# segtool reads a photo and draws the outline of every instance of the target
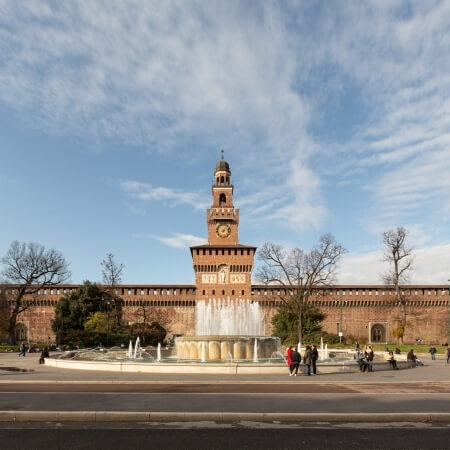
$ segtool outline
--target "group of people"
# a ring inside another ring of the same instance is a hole
[[[359,365],[360,372],[372,372],[373,368],[374,352],[372,346],[367,345],[362,352],[358,344],[356,347],[355,354],[354,358]],[[394,361],[395,364],[395,358]]]
[[[300,352],[298,347],[290,346],[286,348],[286,362],[289,368],[289,376],[297,376],[300,364],[303,361],[305,368],[305,373],[309,376],[313,375],[317,375],[317,368],[316,363],[319,357],[319,354],[316,345],[307,345],[304,352],[303,357]]]
[[[39,360],[39,364],[44,364],[45,362],[45,358],[46,358],[50,357],[48,347],[46,346],[42,349],[41,354]],[[21,356],[25,357],[27,349],[27,347],[25,344],[25,342],[21,342],[19,346],[19,357]],[[31,346],[29,350],[29,352],[32,348]],[[33,353],[35,351],[33,348]]]

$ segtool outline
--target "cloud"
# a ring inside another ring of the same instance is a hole
[[[147,183],[129,180],[122,180],[118,183],[125,193],[131,197],[143,201],[167,201],[172,206],[176,206],[186,204],[193,206],[197,210],[204,210],[208,205],[204,200],[202,196],[193,192],[189,192],[162,187],[154,187]]]
[[[450,270],[450,244],[439,245],[416,248],[413,253],[414,257],[414,262],[413,269],[409,274],[409,283],[414,284],[433,284],[446,285],[449,278]],[[378,284],[382,283],[382,274],[386,272],[389,268],[388,264],[382,261],[382,250],[365,253],[349,253],[343,257],[338,276],[338,283],[345,284]]]
[[[188,234],[174,233],[173,237],[159,237],[154,235],[142,233],[136,233],[132,236],[136,238],[153,239],[158,241],[168,246],[176,248],[185,249],[191,246],[206,244],[205,238],[203,238]]]
[[[450,216],[449,148],[450,138],[450,2],[366,2],[356,8],[350,2],[331,9],[319,2],[248,4],[240,1],[180,2],[118,0],[56,3],[30,0],[25,3],[0,1],[0,103],[19,113],[25,122],[53,134],[72,134],[101,144],[105,152],[110,141],[145,147],[149,152],[168,153],[177,152],[186,161],[204,156],[221,141],[242,175],[241,204],[252,207],[252,220],[265,220],[301,230],[323,226],[333,207],[323,185],[345,186],[357,193],[364,189],[369,207],[362,211],[368,231],[392,223],[416,222],[417,211],[448,221]],[[128,193],[136,199],[167,202],[172,206],[187,204],[201,210],[205,206],[199,194],[129,182]]]

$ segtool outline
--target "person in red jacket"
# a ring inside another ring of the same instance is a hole
[[[292,361],[291,357],[292,357],[293,348],[294,347],[290,346],[286,348],[286,362],[289,368],[290,374],[291,376],[292,374],[291,369]]]

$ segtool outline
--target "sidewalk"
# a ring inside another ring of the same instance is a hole
[[[269,374],[259,375],[236,375],[218,374],[214,375],[194,374],[164,374],[124,373],[101,371],[89,371],[60,369],[38,364],[39,354],[29,354],[25,357],[19,357],[17,353],[0,353],[0,383],[7,382],[62,382],[66,383],[95,382],[100,383],[130,382],[197,383],[275,383],[283,383],[302,382],[313,383],[334,382],[338,383],[371,382],[389,383],[393,381],[398,382],[450,382],[450,364],[446,364],[445,357],[440,357],[434,361],[422,356],[421,360],[425,365],[421,367],[396,371],[383,371],[368,373],[347,373],[319,374],[315,377],[298,376],[294,378],[288,376],[288,370],[286,366],[286,375]]]
[[[441,358],[434,361],[421,357],[426,366],[406,370],[365,373],[338,373],[313,376],[289,377],[287,367],[285,375],[247,375],[157,374],[98,372],[60,369],[38,364],[39,354],[29,354],[21,358],[15,353],[0,354],[0,422],[32,421],[137,422],[208,422],[223,423],[248,421],[261,422],[335,422],[358,423],[429,422],[450,424],[450,366]]]

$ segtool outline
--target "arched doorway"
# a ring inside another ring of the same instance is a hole
[[[16,326],[15,330],[15,334],[16,342],[24,341],[28,341],[28,331],[26,325],[23,323],[17,323]]]
[[[371,326],[371,342],[374,343],[381,343],[386,342],[386,330],[385,325],[378,323],[375,324]]]

